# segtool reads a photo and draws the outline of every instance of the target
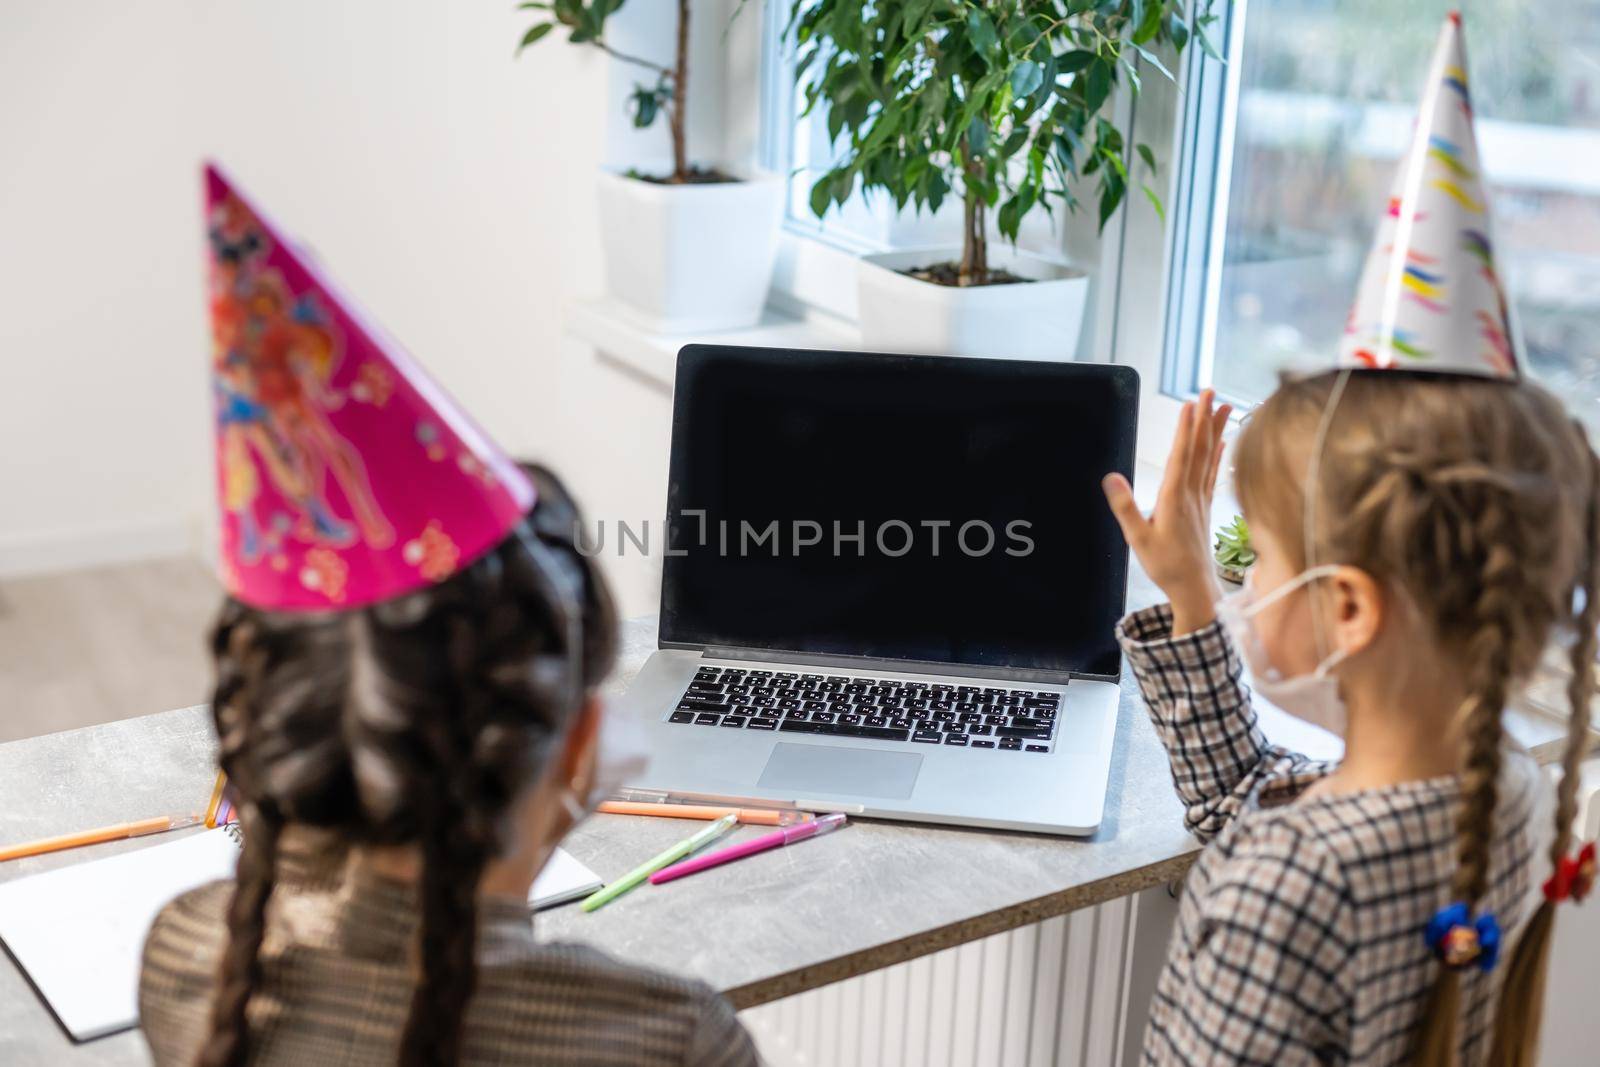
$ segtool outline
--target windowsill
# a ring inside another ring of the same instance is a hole
[[[606,358],[670,389],[674,381],[677,352],[686,344],[701,343],[760,347],[851,350],[861,348],[859,332],[846,324],[818,316],[802,317],[769,306],[758,323],[743,329],[663,335],[642,325],[627,307],[610,297],[576,301],[567,307],[566,331],[590,343]]]

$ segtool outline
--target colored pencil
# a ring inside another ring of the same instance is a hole
[[[0,862],[94,844],[157,833],[200,824],[204,818],[199,815],[164,816],[67,834],[0,848]]]
[[[783,826],[809,821],[814,817],[811,813],[792,810],[745,808],[654,801],[650,802],[638,801],[608,800],[599,804],[596,810],[602,813],[703,820],[713,820],[732,814],[740,824]]]

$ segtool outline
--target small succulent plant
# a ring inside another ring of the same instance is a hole
[[[1230,581],[1242,583],[1247,570],[1256,560],[1256,553],[1250,542],[1249,530],[1242,515],[1236,515],[1230,523],[1218,530],[1214,556],[1220,575]]]

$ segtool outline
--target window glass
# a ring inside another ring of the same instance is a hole
[[[1431,51],[1447,4],[1380,0],[1251,0],[1236,45],[1231,144],[1215,193],[1226,205],[1212,337],[1198,339],[1203,352],[1187,361],[1190,388],[1209,383],[1237,401],[1255,402],[1271,391],[1281,366],[1331,359],[1395,168],[1406,145]],[[1533,374],[1568,398],[1592,425],[1600,426],[1600,0],[1487,0],[1462,5],[1482,156],[1491,182],[1496,232]]]

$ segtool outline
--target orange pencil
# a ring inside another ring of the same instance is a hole
[[[196,825],[202,822],[202,815],[165,816],[61,835],[7,847],[0,848],[0,862],[83,846],[150,834]]]
[[[704,820],[715,820],[730,814],[736,815],[740,824],[787,826],[813,819],[812,813],[787,810],[760,809],[654,802],[617,801],[606,801],[599,804],[597,810],[602,813]]]

